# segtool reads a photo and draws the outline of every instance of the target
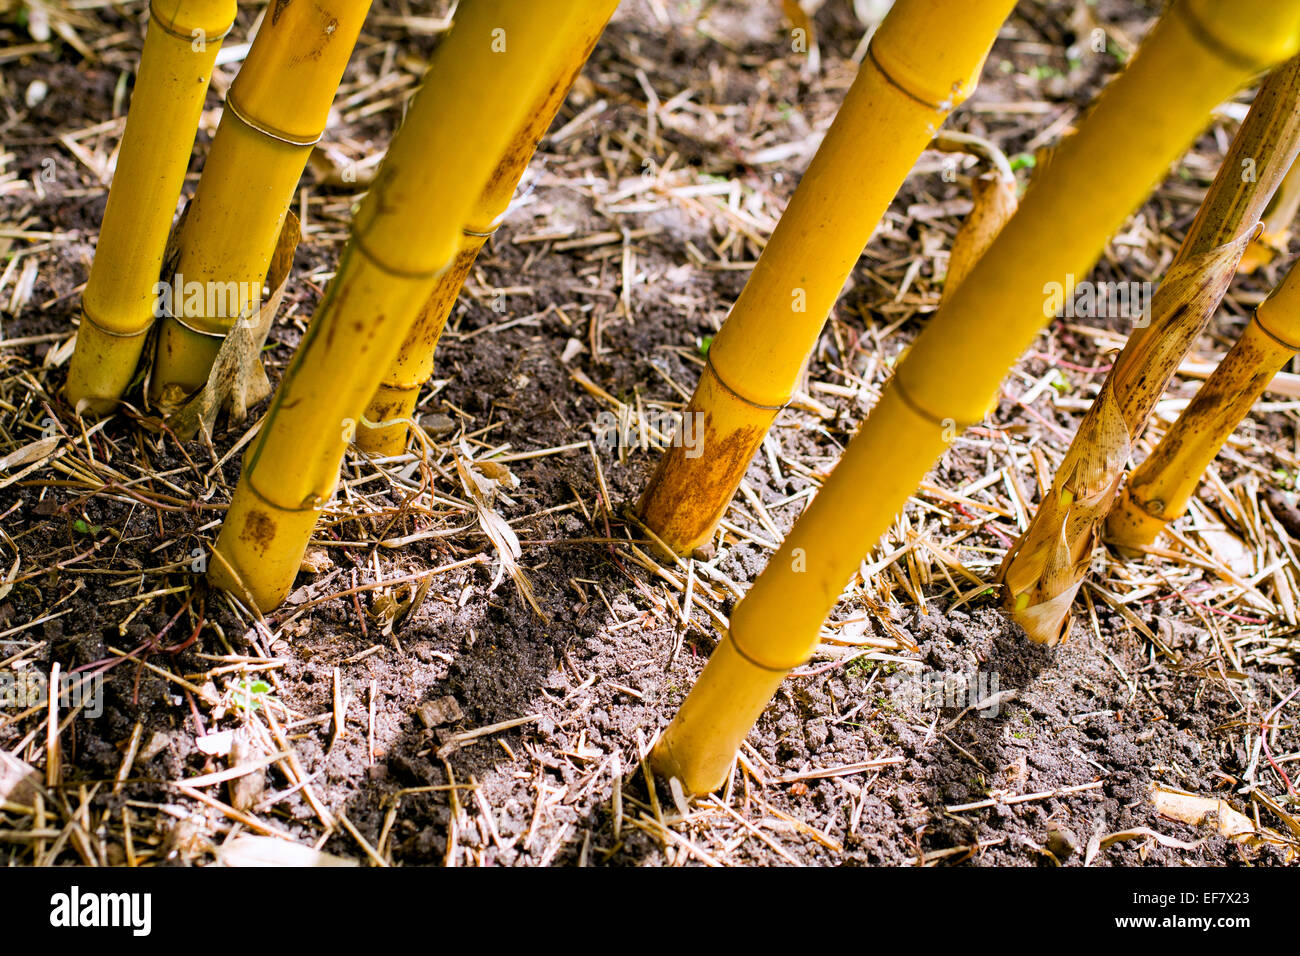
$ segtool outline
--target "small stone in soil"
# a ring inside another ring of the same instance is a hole
[[[1077,839],[1071,831],[1054,822],[1050,822],[1044,846],[1059,860],[1064,862],[1077,852]]]
[[[451,696],[445,696],[434,700],[428,701],[420,705],[417,711],[418,716],[426,728],[430,728],[456,722],[462,718],[462,711],[456,698]]]
[[[420,419],[420,424],[429,435],[434,438],[444,437],[452,432],[455,427],[455,423],[448,415],[437,413],[424,416]]]

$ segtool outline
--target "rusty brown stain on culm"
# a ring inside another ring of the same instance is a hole
[[[276,524],[275,519],[265,512],[254,508],[247,516],[244,527],[239,538],[265,553],[270,548],[274,540],[276,532]]]
[[[480,247],[461,245],[452,264],[437,280],[435,286],[407,336],[402,355],[413,353],[422,355],[435,349],[466,279],[479,252]]]
[[[367,417],[376,422],[387,420],[402,411],[403,406],[401,401],[372,401],[370,408],[371,411],[377,413],[377,417],[373,417],[368,414]]]
[[[750,426],[722,435],[715,432],[711,415],[706,418],[702,454],[694,458],[687,457],[685,446],[676,444],[670,447],[647,487],[638,509],[646,523],[661,536],[678,540],[694,540],[708,532],[725,511],[766,433],[766,427]]]

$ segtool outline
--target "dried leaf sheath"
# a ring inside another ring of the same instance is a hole
[[[292,268],[294,255],[301,237],[301,227],[296,214],[289,210],[272,258],[266,284],[272,291],[262,304],[253,323],[239,323],[225,336],[203,387],[169,415],[168,426],[179,439],[191,440],[201,431],[211,436],[219,411],[225,410],[232,421],[242,421],[247,417],[248,409],[268,396],[273,389],[261,361],[261,353],[285,291]]]
[[[1168,522],[1181,515],[1210,463],[1275,375],[1292,358],[1300,341],[1300,269],[1293,266],[1287,276],[1257,310],[1239,338],[1150,456],[1132,473],[1121,500],[1107,521],[1107,538],[1122,547],[1137,548],[1152,542]]]
[[[1139,343],[1132,368],[1137,371],[1133,381],[1110,375],[1078,430],[1050,490],[1030,526],[1003,563],[1002,578],[1014,600],[1013,615],[1037,643],[1056,644],[1066,636],[1070,605],[1085,574],[1100,530],[1115,499],[1132,448],[1175,371],[1226,292],[1253,230],[1241,233],[1233,242],[1193,257],[1174,267],[1157,291],[1152,304],[1152,322],[1168,332],[1159,336],[1148,336]]]
[[[1300,161],[1293,164],[1268,206],[1263,217],[1264,228],[1261,234],[1249,244],[1238,271],[1243,274],[1250,274],[1271,262],[1279,255],[1285,256],[1288,251],[1292,226],[1300,209]]]
[[[981,178],[974,181],[972,188],[973,207],[954,238],[950,250],[948,267],[944,288],[944,298],[950,296],[970,272],[1018,207],[1015,180]]]
[[[504,575],[509,574],[523,597],[540,619],[547,620],[546,616],[537,602],[528,579],[519,561],[523,553],[518,538],[508,522],[493,506],[498,484],[511,479],[517,485],[518,481],[503,467],[501,479],[479,474],[470,465],[481,467],[492,464],[475,462],[469,457],[467,448],[462,442],[461,453],[455,460],[456,470],[465,493],[474,503],[479,525],[496,550],[500,562],[489,589],[489,594],[498,587]]]
[[[1109,375],[1102,394],[1113,396],[1124,424],[1124,441],[1134,441],[1175,371],[1210,318],[1223,292],[1207,305],[1196,289],[1232,279],[1218,275],[1220,253],[1229,257],[1234,271],[1256,222],[1300,150],[1300,56],[1280,65],[1262,84],[1152,306],[1149,324],[1134,330]],[[1059,501],[1059,492],[1067,490],[1081,456],[1094,454],[1079,447],[1091,441],[1120,441],[1118,433],[1098,433],[1091,413],[1072,442],[1053,490],[1003,564],[1000,577],[1007,586],[1006,608],[1035,642],[1054,644],[1062,640],[1068,621],[1069,602],[1058,599],[1064,593],[1074,594],[1082,580],[1096,527],[1072,535],[1066,522],[1071,510]],[[1086,522],[1103,521],[1114,502],[1118,485],[1086,512]],[[1067,536],[1071,571],[1062,560],[1048,560],[1045,542]],[[1191,278],[1186,267],[1195,261],[1212,272],[1202,284]],[[1039,606],[1051,602],[1051,613]]]

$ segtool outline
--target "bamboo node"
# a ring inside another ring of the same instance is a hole
[[[257,488],[250,472],[241,477],[241,485],[246,485],[249,491],[268,507],[277,511],[290,514],[304,514],[309,512],[318,513],[324,510],[326,502],[324,497],[315,493],[309,494],[296,506],[285,506],[271,499]]]
[[[192,324],[181,317],[168,310],[165,317],[197,335],[223,340],[227,337],[229,330],[216,330],[204,329]]]
[[[131,332],[123,332],[111,329],[95,319],[86,309],[83,301],[81,313],[82,324],[87,324],[103,335],[120,339],[134,339],[146,334],[152,329],[152,323],[139,330]]]
[[[763,662],[757,659],[745,650],[737,639],[734,632],[735,625],[733,621],[726,631],[726,639],[739,656],[748,663],[762,670],[783,675],[794,669],[804,665],[811,657],[811,653],[803,656],[798,660],[788,664],[775,665]]]
[[[409,427],[416,427],[419,423],[411,417],[399,417],[377,421],[372,421],[362,413],[361,422],[362,427],[373,430],[379,430],[391,428],[398,425],[405,425]],[[400,388],[383,386],[392,390],[411,391],[418,391],[420,387],[410,388]]]
[[[884,67],[875,50],[874,40],[867,48],[867,55],[872,65],[889,84],[908,97],[926,108],[939,113],[948,113],[955,107],[955,101],[960,100],[960,90],[954,91],[954,97],[937,103],[926,96],[911,89],[903,83]]]
[[[292,137],[287,133],[255,119],[248,115],[238,105],[234,95],[235,91],[233,87],[226,95],[225,106],[236,119],[250,129],[267,137],[290,146],[307,148],[312,147],[319,143],[323,137],[323,131],[308,139]]]
[[[1173,3],[1173,14],[1180,17],[1194,39],[1213,54],[1231,65],[1249,70],[1253,72],[1259,69],[1261,65],[1256,57],[1234,48],[1215,35],[1196,15],[1191,8],[1191,3],[1186,0]]]
[[[425,281],[437,278],[446,268],[446,264],[427,270],[407,270],[387,264],[375,255],[366,245],[361,232],[355,228],[351,231],[350,244],[372,264],[381,271],[399,279],[415,281]]]
[[[175,23],[165,18],[157,9],[157,0],[150,3],[150,22],[155,24],[166,33],[191,44],[195,38],[195,31],[202,31],[206,34],[205,42],[215,44],[221,42],[230,34],[234,25],[233,20],[219,33],[210,33],[201,27],[195,26],[188,29],[179,29]]]
[[[788,397],[781,405],[766,405],[754,401],[739,392],[723,379],[713,362],[711,348],[706,357],[705,368],[724,390],[740,401],[749,406],[761,410],[779,412],[788,407],[793,396]]]
[[[1262,332],[1276,343],[1286,349],[1292,352],[1300,352],[1300,344],[1290,342],[1265,325],[1260,316],[1258,307],[1252,314],[1252,319]]]

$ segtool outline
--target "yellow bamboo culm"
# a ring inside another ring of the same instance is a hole
[[[140,66],[92,266],[82,301],[82,318],[65,388],[66,399],[79,410],[100,416],[114,410],[132,380],[148,333],[154,322],[155,289],[217,53],[236,16],[236,0],[153,0]]]
[[[1014,5],[1013,0],[970,3],[965,0],[897,0],[873,38],[865,60],[838,113],[724,325],[708,349],[708,363],[685,414],[704,425],[703,456],[676,446],[668,448],[637,506],[646,525],[672,550],[687,555],[708,542],[770,426],[791,398],[803,366],[834,303],[880,219],[915,162],[950,113],[975,89],[984,61],[1000,26]]]
[[[548,129],[611,15],[613,5],[586,9],[589,18],[578,27],[574,42],[583,49],[580,57],[563,60],[541,99],[530,110],[524,125],[516,134],[476,202],[462,231],[461,244],[452,266],[439,277],[433,293],[426,302],[394,362],[367,407],[357,428],[356,446],[364,452],[375,455],[397,455],[403,452],[421,387],[432,376],[436,346],[465,281],[479,253],[500,222],[543,133]]]
[[[244,468],[209,565],[209,580],[264,611],[279,605],[290,588],[317,519],[335,489],[341,460],[359,417],[442,272],[451,264],[473,205],[533,105],[558,73],[561,60],[573,63],[586,49],[574,40],[595,11],[611,14],[617,0],[462,0],[452,28],[433,54],[427,76],[437,78],[418,92],[355,219],[335,275],[277,391],[266,418],[244,461]]]
[[[1260,235],[1252,240],[1243,256],[1238,272],[1242,274],[1250,274],[1271,262],[1279,255],[1287,255],[1293,222],[1300,213],[1300,161],[1293,164],[1266,209],[1263,218],[1264,228]]]
[[[1107,538],[1123,548],[1138,549],[1153,542],[1168,523],[1183,514],[1208,466],[1274,377],[1300,349],[1300,268],[1293,266],[1283,281],[1257,309],[1240,337],[1151,454],[1131,475],[1119,502],[1106,521]]]
[[[1126,464],[1148,419],[1175,372],[1218,307],[1258,219],[1300,149],[1300,56],[1275,69],[1263,82],[1169,270],[1150,303],[1146,324],[1134,329],[1078,429],[1055,476],[1052,491],[1044,497],[1027,528],[1007,554],[1000,571],[1006,609],[1034,642],[1053,645],[1068,637],[1072,602],[1085,576],[1108,513],[1116,503]]]
[[[1074,136],[1065,141],[1024,197],[1019,210],[918,337],[829,479],[731,616],[729,630],[653,752],[656,767],[694,793],[709,792],[724,783],[738,747],[785,674],[808,658],[818,644],[820,627],[868,549],[879,539],[956,431],[984,417],[1010,364],[1029,346],[1045,321],[1043,282],[1089,271],[1106,242],[1206,123],[1211,111],[1260,69],[1295,53],[1300,43],[1300,0],[1240,0],[1230,8],[1205,0],[1179,0],[1154,27],[1130,65],[1105,90]]]
[[[182,295],[173,300],[172,315],[162,319],[149,398],[171,408],[204,385],[226,333],[240,320],[255,321],[272,253],[309,154],[324,131],[330,107],[370,5],[370,0],[292,0],[270,6],[244,63],[227,95],[224,112],[178,238],[177,288],[196,290],[197,296]]]

